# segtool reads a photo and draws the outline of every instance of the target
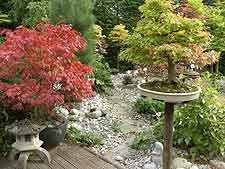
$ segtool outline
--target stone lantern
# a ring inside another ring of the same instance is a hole
[[[33,124],[28,120],[24,120],[22,121],[16,122],[10,126],[8,127],[8,131],[16,136],[16,142],[12,144],[13,149],[10,154],[10,157],[13,161],[18,153],[19,157],[18,161],[19,165],[19,169],[26,169],[27,165],[27,161],[30,155],[34,153],[38,155],[45,163],[50,164],[50,160],[51,161],[49,152],[40,146],[44,143],[39,138],[39,133],[46,127]]]

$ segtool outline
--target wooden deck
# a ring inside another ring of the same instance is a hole
[[[31,157],[29,161],[27,169],[117,169],[117,167],[103,160],[94,154],[79,146],[75,146],[63,145],[51,151],[50,152],[52,160],[52,161],[50,166],[45,165],[44,163],[35,157]],[[0,160],[0,169],[16,169],[16,162],[12,162],[4,160]]]

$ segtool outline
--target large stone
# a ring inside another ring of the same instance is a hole
[[[225,162],[220,161],[216,160],[210,160],[210,163],[209,163],[213,169],[225,169]]]
[[[155,142],[153,147],[153,151],[151,153],[151,158],[152,162],[154,162],[158,167],[161,166],[163,157],[163,144],[159,142]]]
[[[172,168],[175,169],[181,168],[188,169],[192,166],[192,163],[188,162],[186,159],[182,158],[177,158],[173,160]]]
[[[58,114],[66,118],[68,118],[68,117],[70,113],[66,108],[62,107],[56,107],[55,109],[57,114]]]
[[[94,119],[98,119],[98,118],[103,116],[103,114],[101,110],[94,110],[96,111],[86,113],[86,116]]]
[[[192,165],[190,169],[199,169],[197,165],[193,165],[193,167]]]
[[[153,163],[146,163],[143,167],[143,169],[157,169],[158,168],[156,164],[152,162]]]
[[[115,159],[116,161],[120,161],[120,162],[124,161],[124,158],[121,156],[116,156]]]
[[[155,142],[153,147],[153,151],[152,154],[155,154],[153,153],[161,155],[163,154],[163,144],[159,142]]]

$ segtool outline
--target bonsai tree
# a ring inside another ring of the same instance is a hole
[[[79,32],[73,30],[71,26],[63,24],[54,26],[49,23],[39,23],[32,29],[21,26],[14,31],[7,33],[5,42],[0,45],[0,105],[7,110],[11,110],[17,112],[21,112],[32,113],[36,112],[47,113],[52,116],[54,107],[62,104],[66,101],[75,100],[80,100],[93,94],[92,89],[92,81],[86,79],[85,74],[92,72],[92,68],[82,64],[78,60],[74,59],[74,52],[84,50],[86,46],[86,42]]]
[[[178,4],[174,4],[172,0],[146,0],[144,5],[140,6],[140,10],[143,14],[143,19],[138,22],[137,26],[132,34],[127,38],[126,43],[128,47],[121,52],[121,57],[127,60],[135,63],[148,64],[152,64],[167,63],[168,67],[168,84],[176,84],[179,82],[176,78],[176,64],[180,61],[193,62],[209,56],[205,53],[204,46],[209,40],[209,33],[205,31],[203,20],[206,18],[202,14],[202,5],[200,0],[183,0]],[[199,50],[195,50],[197,46]]]

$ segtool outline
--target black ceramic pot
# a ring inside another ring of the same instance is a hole
[[[52,127],[48,127],[44,129],[44,130],[40,132],[40,140],[42,140],[44,142],[43,147],[52,147],[57,146],[64,142],[64,140],[65,136],[68,123],[68,120],[66,119],[63,120],[65,121],[61,124],[57,126]]]

